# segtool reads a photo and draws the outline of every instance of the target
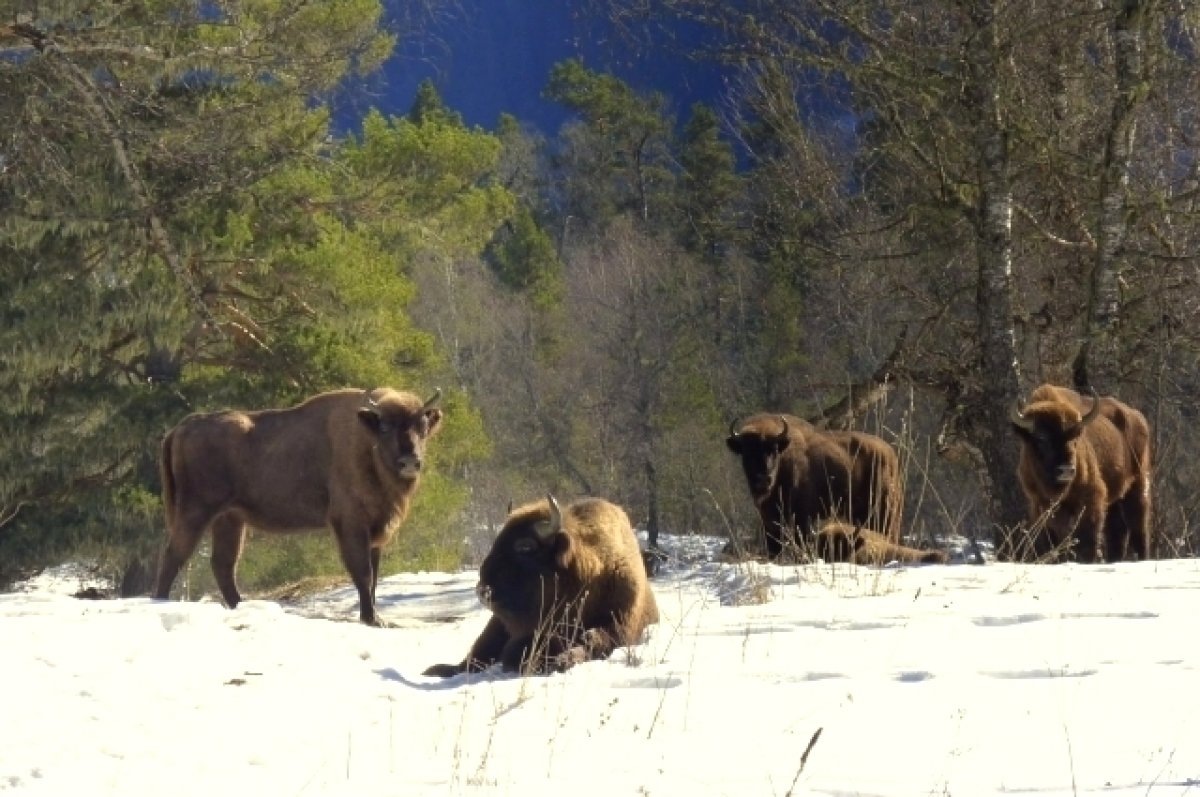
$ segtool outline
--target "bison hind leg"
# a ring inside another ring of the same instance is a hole
[[[1111,506],[1105,520],[1105,529],[1106,561],[1113,562],[1135,559],[1139,561],[1146,561],[1151,556],[1150,545],[1149,502],[1144,490],[1135,485],[1126,495]]]
[[[157,600],[165,600],[169,598],[171,589],[180,570],[193,554],[211,519],[211,515],[205,511],[183,511],[171,517],[172,513],[168,507],[168,520],[167,539],[161,553],[153,596]]]
[[[211,564],[213,573],[225,603],[230,608],[235,608],[242,600],[236,584],[236,569],[244,544],[246,529],[242,519],[234,513],[225,513],[217,517],[212,526],[212,547]]]

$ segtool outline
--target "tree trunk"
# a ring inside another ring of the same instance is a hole
[[[647,547],[651,550],[657,550],[660,527],[659,488],[656,469],[652,457],[647,456],[644,463],[644,468],[647,490],[647,528],[648,534]]]
[[[1011,540],[1024,518],[1024,500],[1016,479],[1017,447],[1007,420],[1011,403],[1016,399],[1019,386],[1014,327],[1012,272],[1012,230],[1013,200],[1010,178],[1007,134],[1001,112],[999,47],[993,0],[978,0],[971,9],[977,35],[972,38],[968,55],[971,86],[978,115],[974,141],[979,159],[979,197],[976,209],[978,274],[977,291],[979,358],[979,391],[969,391],[969,430],[981,457],[981,473],[997,554],[1006,559],[1013,555]]]
[[[1117,0],[1111,34],[1113,50],[1116,90],[1101,171],[1097,247],[1090,280],[1087,312],[1073,369],[1073,380],[1079,389],[1098,385],[1107,393],[1116,389],[1121,374],[1117,330],[1120,315],[1119,257],[1128,229],[1127,191],[1130,161],[1136,129],[1136,112],[1145,95],[1142,85],[1143,61],[1143,26],[1151,0]]]

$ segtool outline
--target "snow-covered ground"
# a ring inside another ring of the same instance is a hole
[[[667,540],[676,558],[654,585],[663,617],[646,645],[559,675],[527,678],[491,673],[436,681],[420,674],[430,663],[459,661],[487,618],[473,595],[474,572],[400,575],[380,582],[380,613],[396,627],[376,630],[356,623],[356,598],[349,586],[289,606],[251,599],[232,612],[215,603],[75,600],[47,578],[29,590],[0,596],[0,791],[24,795],[475,795],[953,795],[1200,795],[1200,560],[1178,560],[1111,566],[955,565],[874,569],[842,565],[775,566],[716,563],[717,541],[683,537]]]

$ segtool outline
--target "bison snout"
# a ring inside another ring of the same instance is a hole
[[[397,458],[396,463],[397,469],[401,475],[412,477],[418,475],[422,468],[423,463],[421,459],[414,455],[403,455]]]
[[[757,477],[749,480],[750,485],[750,489],[753,495],[760,496],[765,495],[770,492],[772,485],[772,480],[768,477]]]
[[[490,587],[481,582],[476,585],[476,593],[479,600],[486,608],[491,608],[492,595],[492,591]]]

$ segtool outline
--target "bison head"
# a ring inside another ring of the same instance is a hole
[[[1073,403],[1058,400],[1036,401],[1023,410],[1015,402],[1010,413],[1010,421],[1037,467],[1041,481],[1046,485],[1065,488],[1074,480],[1076,473],[1076,441],[1087,426],[1097,418],[1101,400],[1094,390],[1088,389],[1092,399],[1091,405],[1083,415]]]
[[[391,467],[401,479],[417,479],[423,466],[426,442],[440,426],[444,412],[434,406],[442,394],[438,388],[431,397],[422,404],[419,399],[402,393],[388,392],[377,398],[368,391],[358,412],[359,420],[375,438],[375,447],[381,459]]]
[[[575,557],[573,540],[562,527],[561,509],[552,495],[545,501],[520,508],[510,515],[480,567],[477,590],[480,600],[503,624],[511,635],[535,633],[542,619],[563,603],[578,597],[578,580],[572,569]]]
[[[726,443],[727,447],[740,457],[743,470],[752,494],[757,498],[767,495],[774,486],[777,475],[779,462],[782,453],[790,443],[788,421],[782,416],[757,416],[737,431],[736,420],[731,423]],[[776,419],[782,428],[775,425]]]

